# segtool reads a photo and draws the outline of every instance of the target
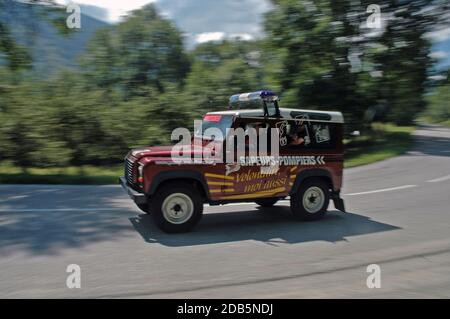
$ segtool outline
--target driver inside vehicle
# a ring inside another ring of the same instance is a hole
[[[289,145],[291,146],[295,146],[304,145],[307,133],[306,132],[306,128],[304,124],[302,123],[303,124],[293,126],[291,130],[290,137],[290,141]]]
[[[290,145],[292,146],[296,146],[304,144],[305,141],[304,138],[301,137],[296,134],[297,135],[292,136],[292,137]]]

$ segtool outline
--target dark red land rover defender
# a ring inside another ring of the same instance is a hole
[[[202,215],[204,204],[219,205],[235,202],[254,202],[263,207],[273,206],[277,201],[289,197],[292,213],[298,219],[310,221],[322,218],[326,212],[331,198],[338,210],[345,211],[343,202],[339,195],[342,184],[343,160],[343,115],[338,112],[332,112],[279,108],[277,96],[269,90],[232,96],[230,100],[231,110],[207,113],[204,117],[200,128],[190,140],[188,147],[183,147],[183,160],[174,159],[174,146],[151,147],[131,150],[125,158],[125,176],[120,179],[120,183],[141,210],[151,215],[159,228],[166,232],[185,232],[191,230],[199,221]],[[277,132],[275,142],[273,134],[259,135],[256,143],[245,137],[244,153],[236,152],[236,138],[231,135],[240,128],[246,134],[249,129],[254,129],[257,133],[261,128]],[[262,156],[251,152],[259,148],[264,139],[267,152]],[[218,138],[207,133],[212,128],[222,133],[222,137]]]

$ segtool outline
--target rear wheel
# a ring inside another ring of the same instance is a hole
[[[329,188],[326,182],[318,178],[312,178],[307,180],[301,185],[296,194],[293,194],[290,201],[292,214],[297,218],[301,220],[310,221],[321,219],[326,213],[329,203]]]
[[[159,228],[165,232],[170,233],[177,233],[186,232],[192,229],[200,220],[203,212],[203,201],[201,197],[193,186],[186,183],[170,183],[162,187],[151,200],[150,207],[151,215]]]
[[[259,199],[255,201],[255,203],[262,207],[270,207],[274,206],[274,205],[278,200],[278,198],[262,198],[264,199]]]

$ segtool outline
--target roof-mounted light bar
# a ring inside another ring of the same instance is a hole
[[[262,91],[252,92],[248,93],[236,94],[230,97],[229,104],[229,109],[242,109],[263,108],[265,116],[275,116],[279,117],[278,102],[278,95],[271,91],[267,91],[266,90]],[[271,104],[272,107],[268,107],[268,103]],[[269,103],[273,101],[275,103]]]
[[[254,104],[250,102],[257,102],[265,100],[269,101],[273,101],[278,100],[278,96],[274,92],[270,91],[259,91],[255,92],[245,93],[240,94],[236,94],[230,97],[230,107],[239,109],[243,106],[247,106],[244,104]]]

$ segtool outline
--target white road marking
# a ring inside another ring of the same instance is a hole
[[[342,195],[344,196],[352,196],[369,194],[376,193],[392,191],[397,190],[405,189],[410,188],[417,187],[417,185],[406,185],[402,186],[383,189],[376,190],[363,192],[353,193],[347,194]]]
[[[441,182],[447,180],[449,180],[450,179],[450,175],[449,175],[442,177],[431,180],[426,181],[432,183],[438,182]]]
[[[0,213],[10,212],[14,213],[15,212],[79,212],[102,211],[111,211],[126,210],[126,208],[94,208],[61,208],[39,209],[0,209]],[[370,194],[384,192],[399,190],[417,187],[417,185],[405,185],[401,186],[383,189],[361,192],[355,193],[343,194],[343,196],[353,196]],[[248,202],[246,203],[231,203],[223,205],[210,205],[206,204],[205,206],[213,207],[228,206],[239,206],[254,205],[256,203]],[[450,175],[444,177],[433,180],[427,182],[438,182],[450,179]],[[290,202],[287,200],[280,200],[277,204],[287,204]]]

